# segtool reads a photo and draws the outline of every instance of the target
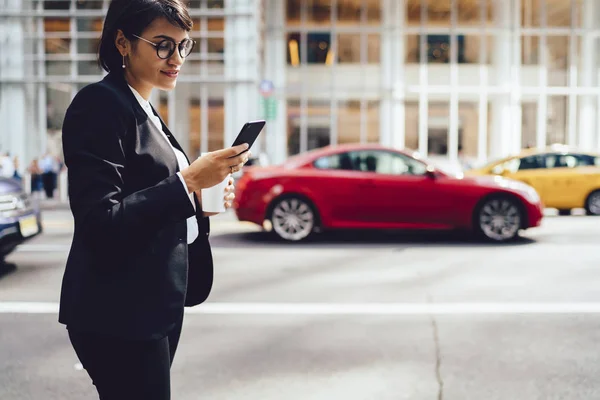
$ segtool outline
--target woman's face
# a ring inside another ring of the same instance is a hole
[[[152,89],[157,88],[164,90],[170,90],[175,87],[179,71],[184,61],[181,57],[179,52],[178,45],[172,55],[167,59],[161,59],[157,53],[157,48],[141,39],[138,39],[133,47],[130,46],[130,50],[127,59],[125,71],[125,76],[130,85],[136,89],[143,97],[148,98]],[[167,19],[163,18],[159,18],[147,27],[139,36],[144,39],[157,44],[166,39],[172,39],[176,44],[189,37],[186,31],[169,23]]]

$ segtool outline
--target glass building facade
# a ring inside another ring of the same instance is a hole
[[[154,92],[152,101],[192,157],[229,145],[245,121],[260,118],[268,119],[266,130],[253,153],[265,153],[273,163],[296,153],[331,144],[355,142],[376,142],[395,147],[417,149],[423,154],[456,160],[460,153],[482,162],[518,151],[524,147],[542,147],[551,143],[565,143],[589,150],[600,150],[600,42],[600,0],[198,0],[189,2],[195,25],[190,35],[198,42],[173,92]],[[24,164],[47,149],[60,153],[60,133],[64,112],[75,93],[83,86],[102,78],[95,53],[108,0],[0,0],[0,116],[3,126],[0,136],[0,150],[19,155]]]
[[[27,163],[47,150],[60,155],[61,128],[65,112],[73,97],[83,86],[102,79],[104,72],[97,66],[96,53],[105,16],[110,0],[0,0],[0,119],[7,125],[0,132],[0,150],[19,155]],[[197,43],[183,67],[176,90],[170,92],[154,91],[151,100],[192,158],[202,152],[223,148],[226,140],[231,141],[235,130],[249,119],[256,119],[259,96],[256,86],[259,70],[259,28],[261,4],[254,0],[198,0],[188,2],[195,25],[190,35]]]

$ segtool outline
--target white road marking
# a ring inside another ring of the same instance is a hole
[[[540,314],[585,313],[600,313],[600,303],[442,303],[438,304],[422,303],[209,303],[186,310],[190,314],[260,314],[283,315],[420,315],[443,314]]]
[[[16,251],[21,252],[62,252],[62,253],[70,251],[70,245],[63,245],[41,244],[24,244],[17,247]]]
[[[58,303],[46,302],[0,302],[0,313],[17,314],[54,314],[58,313],[59,307]]]
[[[208,303],[191,308],[186,308],[186,314],[239,315],[433,315],[454,315],[527,314],[600,314],[600,303],[595,302],[583,303],[442,303],[438,304],[416,303]],[[58,303],[48,302],[0,302],[0,314],[58,314],[59,307]]]

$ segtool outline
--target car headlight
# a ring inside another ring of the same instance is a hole
[[[496,180],[500,185],[506,188],[511,189],[519,193],[528,201],[532,203],[537,203],[541,201],[540,197],[537,191],[533,187],[529,185],[519,181],[513,180],[497,177]]]
[[[529,202],[534,203],[540,202],[540,197],[537,191],[532,187],[526,184],[520,182],[516,182],[512,185],[513,187],[512,188],[524,196]]]
[[[21,192],[19,193],[13,193],[2,195],[0,195],[0,214],[4,217],[12,217],[21,214],[27,210],[31,208],[31,204],[29,196],[26,194]]]
[[[528,187],[523,189],[523,193],[525,198],[529,201],[533,203],[537,203],[541,201],[540,197],[538,193],[535,189],[531,187]]]

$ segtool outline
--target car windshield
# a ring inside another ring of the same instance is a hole
[[[463,168],[458,161],[454,162],[450,161],[446,156],[439,156],[431,155],[425,158],[415,157],[425,163],[434,167],[438,171],[450,176],[457,176],[463,174]]]
[[[291,169],[296,168],[310,161],[313,157],[310,156],[314,153],[322,152],[322,148],[318,148],[311,150],[305,152],[289,156],[281,165],[285,168]]]

